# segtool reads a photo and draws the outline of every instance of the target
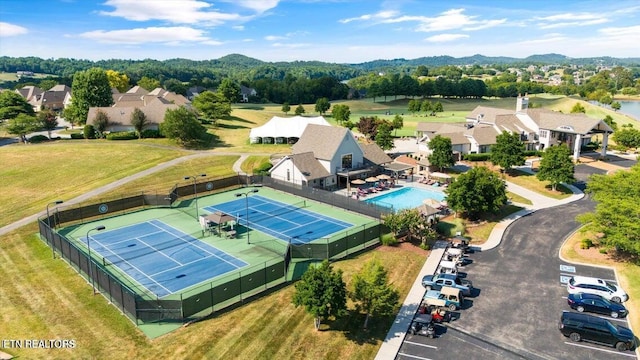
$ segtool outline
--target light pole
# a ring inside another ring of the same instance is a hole
[[[96,294],[95,287],[95,283],[93,279],[93,276],[91,262],[91,254],[90,239],[89,235],[91,231],[101,231],[105,229],[105,226],[101,225],[98,226],[87,231],[86,237],[87,241],[88,253],[88,258],[89,274],[93,290],[93,294],[95,295]]]
[[[198,205],[197,186],[196,181],[198,177],[206,177],[206,174],[200,174],[198,175],[190,176],[186,176],[185,175],[184,180],[193,180],[194,194],[195,198],[196,216],[196,221],[201,221],[199,220]]]
[[[49,228],[48,232],[50,237],[52,237],[52,233],[50,221],[49,208],[50,205],[55,205],[62,204],[64,200],[57,200],[47,204],[46,208],[47,220],[47,224]],[[53,258],[55,259],[55,248],[53,244],[52,238],[51,241],[50,245],[52,249]],[[55,227],[55,223],[54,221],[54,225]]]
[[[234,195],[237,197],[245,196],[246,210],[246,222],[245,227],[247,230],[247,244],[250,244],[250,240],[249,233],[250,235],[249,222],[248,199],[248,197],[250,194],[259,192],[259,190],[257,189],[253,189],[244,193],[238,193]]]

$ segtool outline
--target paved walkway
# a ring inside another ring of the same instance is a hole
[[[438,242],[430,253],[404,302],[375,359],[382,360],[395,359],[406,335],[407,331],[423,297],[425,292],[421,282],[423,276],[434,274],[446,248],[446,243]],[[507,190],[530,200],[533,205],[514,204],[525,208],[510,215],[495,225],[487,241],[478,247],[481,252],[492,249],[499,245],[506,230],[514,221],[521,217],[529,214],[536,210],[569,203],[581,199],[584,195],[579,189],[571,185],[564,185],[572,189],[573,195],[561,200],[556,200],[537,193],[515,184],[507,182]]]

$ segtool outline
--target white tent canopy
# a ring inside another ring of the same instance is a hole
[[[284,118],[275,116],[262,126],[251,129],[250,134],[251,143],[265,143],[276,142],[281,143],[288,142],[291,138],[299,139],[308,124],[313,124],[331,126],[322,116],[316,117],[305,117],[299,116]],[[268,138],[272,138],[274,140],[268,140]]]

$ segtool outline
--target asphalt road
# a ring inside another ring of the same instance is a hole
[[[573,344],[559,333],[557,326],[561,312],[570,310],[566,302],[566,282],[571,275],[583,275],[615,280],[614,272],[607,269],[569,264],[561,261],[558,254],[563,241],[581,225],[575,221],[576,215],[593,210],[595,204],[586,197],[578,202],[537,211],[516,221],[506,230],[501,245],[495,249],[470,255],[474,262],[462,269],[478,290],[476,296],[467,299],[465,308],[460,313],[459,319],[438,328],[439,337],[435,339],[408,335],[398,354],[397,359],[590,359],[634,359],[636,354],[630,351],[621,353],[612,348],[586,343]],[[580,165],[576,171],[576,177],[584,181],[590,174],[602,171]],[[626,320],[614,320],[615,323],[627,326]]]

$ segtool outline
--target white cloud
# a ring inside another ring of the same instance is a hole
[[[606,13],[563,13],[559,14],[543,17],[538,17],[534,19],[538,21],[538,28],[543,29],[550,29],[564,27],[574,27],[595,25],[605,23],[611,21],[607,17]]]
[[[526,41],[517,42],[518,45],[527,45],[525,46],[532,45],[549,44],[553,43],[564,42],[569,38],[563,34],[557,33],[544,34],[542,38],[526,40]]]
[[[613,27],[600,29],[599,32],[604,35],[615,37],[631,37],[632,41],[634,39],[637,41],[640,37],[640,24],[635,26],[623,27]]]
[[[274,43],[271,45],[275,47],[292,48],[296,48],[309,47],[310,45],[311,44],[303,43]]]
[[[427,38],[424,40],[431,42],[448,42],[456,40],[465,38],[469,38],[469,35],[463,34],[438,34],[440,35],[435,35]]]
[[[239,31],[241,31],[245,30],[245,27],[242,25],[235,25],[237,26],[232,26],[232,29]]]
[[[344,24],[355,21],[361,21],[378,20],[378,21],[391,18],[399,13],[396,11],[389,10],[387,11],[381,11],[377,13],[373,14],[367,14],[357,17],[350,18],[344,19],[339,20],[339,22]]]
[[[116,30],[110,31],[98,30],[82,33],[80,37],[98,41],[103,43],[122,44],[164,43],[180,42],[211,42],[212,40],[204,36],[204,31],[187,27],[150,27],[146,28],[142,28],[122,30]]]
[[[121,17],[133,21],[139,21],[160,20],[178,24],[219,25],[230,20],[241,20],[243,16],[233,13],[225,13],[217,11],[207,11],[212,5],[204,1],[192,0],[173,0],[151,1],[127,0],[108,0],[103,4],[116,8],[112,11],[103,11],[99,14],[116,17]]]
[[[21,35],[29,33],[28,29],[21,26],[4,22],[0,22],[0,37],[7,37]]]
[[[265,36],[264,39],[268,41],[277,41],[286,39],[287,38],[283,36],[269,35],[267,36]]]
[[[252,10],[258,13],[262,13],[275,7],[279,4],[279,0],[233,0],[229,2],[231,2],[235,4]]]

